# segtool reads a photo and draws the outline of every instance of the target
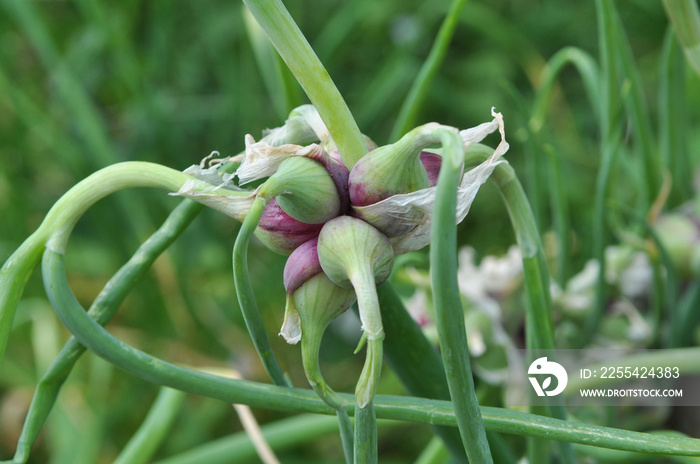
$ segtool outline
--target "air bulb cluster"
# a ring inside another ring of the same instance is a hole
[[[206,168],[193,166],[188,173],[206,182],[206,189],[199,182],[184,186],[178,194],[206,203],[245,223],[242,230],[251,230],[270,250],[289,255],[284,272],[284,285],[287,292],[285,314],[280,334],[291,344],[301,341],[303,362],[309,383],[328,404],[342,412],[343,402],[324,382],[318,367],[318,355],[322,336],[328,325],[357,301],[363,332],[359,348],[367,343],[366,363],[356,388],[357,406],[364,407],[372,401],[381,370],[383,329],[376,288],[390,276],[396,255],[422,248],[428,243],[436,185],[443,161],[439,133],[449,132],[452,138],[464,143],[458,147],[462,154],[472,145],[496,130],[501,131],[501,144],[486,162],[466,174],[459,186],[457,220],[463,219],[479,186],[486,180],[507,148],[500,114],[493,113],[494,121],[463,131],[433,123],[415,128],[395,143],[379,147],[366,137],[369,152],[349,169],[343,163],[335,144],[314,109],[307,105],[294,110],[284,126],[270,131],[259,142],[247,135],[245,154],[225,161],[241,161],[235,172],[225,173],[225,162]],[[227,199],[225,189],[243,189],[252,181],[265,181],[235,206]]]

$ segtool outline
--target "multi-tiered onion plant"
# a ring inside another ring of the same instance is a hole
[[[7,260],[0,273],[0,360],[4,354],[16,308],[27,280],[41,259],[46,292],[60,319],[73,334],[38,386],[12,463],[25,463],[65,378],[85,348],[149,382],[230,402],[286,411],[336,414],[346,462],[377,462],[377,417],[429,423],[457,461],[466,457],[474,463],[509,462],[500,449],[499,432],[533,437],[529,452],[531,462],[546,462],[551,451],[535,439],[560,440],[558,456],[562,462],[575,462],[572,443],[655,454],[700,455],[696,439],[631,432],[567,421],[565,409],[556,403],[529,413],[479,406],[473,383],[463,310],[457,285],[456,225],[464,219],[480,186],[490,178],[496,184],[508,209],[522,256],[528,302],[525,327],[527,347],[543,349],[555,347],[547,267],[532,211],[515,173],[501,157],[508,149],[502,115],[492,110],[492,120],[466,131],[432,122],[407,131],[403,126],[447,43],[463,1],[456,1],[449,14],[436,49],[399,123],[394,143],[378,147],[361,132],[328,74],[279,0],[245,0],[248,7],[313,103],[295,109],[283,125],[257,141],[247,136],[243,154],[231,158],[207,160],[182,172],[153,163],[129,162],[106,167],[77,184],[56,203],[35,233]],[[133,284],[200,211],[203,204],[243,222],[233,249],[233,274],[240,307],[254,345],[274,385],[233,379],[168,363],[129,346],[103,329]],[[74,225],[93,203],[118,190],[143,186],[160,188],[185,198],[161,227],[107,285],[86,313],[77,302],[65,278],[64,253]],[[429,246],[440,355],[431,346],[386,281],[397,256]],[[365,362],[353,395],[333,391],[319,370],[320,341],[328,325],[355,303],[363,328],[357,352],[365,349]],[[280,328],[265,327],[257,309],[247,265],[248,244],[253,234],[270,249],[289,256],[281,282],[287,291],[285,316]],[[313,391],[292,387],[276,358],[268,338],[273,330],[301,347],[304,372]],[[385,356],[413,397],[390,397],[376,394]],[[501,133],[495,150],[479,144],[489,133]],[[177,395],[164,394],[157,409],[179,400]]]

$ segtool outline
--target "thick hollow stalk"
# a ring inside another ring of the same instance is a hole
[[[369,402],[366,406],[355,405],[355,436],[354,441],[355,445],[354,458],[355,456],[354,464],[377,464],[378,460],[377,439],[377,430],[376,415],[373,402]]]
[[[253,235],[262,215],[266,202],[263,198],[257,197],[254,202],[246,217],[236,238],[233,250],[233,276],[240,308],[254,345],[269,376],[276,385],[289,386],[270,344],[255,298],[249,274],[247,252],[250,239]]]
[[[464,161],[464,150],[463,143],[456,129],[440,128],[433,133],[439,139],[444,149],[444,158],[438,179],[431,236],[430,262],[434,304],[441,351],[451,397],[457,414],[460,432],[470,462],[493,463],[479,409],[478,401],[475,394],[469,355],[463,311],[457,279],[456,201],[457,189]]]
[[[236,380],[179,367],[144,353],[117,339],[90,318],[76,300],[67,282],[63,264],[63,256],[51,250],[44,253],[43,273],[47,294],[61,320],[80,342],[100,356],[121,368],[148,381],[228,402],[290,412],[308,412],[333,415],[334,411],[309,390],[282,387],[243,380]],[[700,440],[684,437],[672,437],[630,431],[555,419],[502,408],[482,407],[478,412],[489,430],[505,433],[538,437],[608,448],[664,455],[700,456]],[[420,398],[377,395],[374,404],[377,417],[382,418],[451,426],[457,426],[457,418],[450,402]],[[350,394],[340,394],[348,402],[354,400]]]
[[[366,361],[357,384],[355,414],[356,420],[355,424],[354,457],[356,463],[376,463],[378,460],[376,415],[374,409],[373,401],[377,385],[381,374],[383,353],[383,338],[378,339],[369,337],[367,341]]]
[[[263,29],[314,105],[336,143],[344,163],[350,169],[367,151],[366,145],[358,127],[347,105],[321,62],[283,4],[280,0],[244,0],[245,4]]]
[[[377,292],[373,274],[370,269],[355,274],[350,278],[357,293],[359,311],[364,332],[367,336],[367,344],[365,364],[357,383],[355,395],[356,399],[355,413],[354,462],[358,464],[374,464],[378,462],[377,435],[376,415],[373,404],[373,399],[380,379],[383,361],[383,343],[384,333],[379,309]]]

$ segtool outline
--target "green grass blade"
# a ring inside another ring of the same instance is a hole
[[[337,431],[337,425],[333,417],[315,415],[299,415],[261,426],[261,431],[266,441],[274,451],[281,451],[308,443]],[[258,455],[254,445],[246,432],[240,432],[226,437],[211,441],[196,448],[162,460],[157,461],[153,464],[226,464],[256,459]]]
[[[646,210],[660,192],[662,180],[661,163],[658,155],[656,142],[653,138],[653,131],[639,70],[635,62],[629,42],[622,22],[613,4],[613,10],[617,47],[620,57],[622,73],[625,78],[623,85],[628,91],[625,101],[630,122],[635,138],[635,145],[641,154],[642,160],[640,168],[644,180],[643,184],[647,190],[640,193],[642,209]]]
[[[410,77],[418,70],[418,65],[411,57],[404,53],[396,53],[386,59],[369,80],[359,99],[363,104],[356,109],[356,119],[361,127],[378,127],[384,124],[386,120],[393,118],[395,114],[391,114],[391,109],[398,105],[404,93],[410,86]]]
[[[64,104],[70,109],[73,118],[77,121],[76,127],[92,152],[95,161],[103,166],[109,164],[115,163],[118,159],[112,148],[108,137],[104,119],[89,97],[83,86],[61,58],[35,3],[18,0],[9,0],[2,3],[4,7],[20,24],[31,40],[44,66],[55,78],[57,89],[60,93]]]
[[[423,450],[414,463],[415,464],[448,464],[450,456],[443,442],[437,438],[433,438],[429,443],[427,447]]]
[[[165,387],[161,387],[160,391],[152,407],[141,426],[129,441],[114,462],[114,464],[145,464],[149,462],[166,436],[180,410],[185,396],[184,392]]]
[[[410,130],[416,123],[418,113],[436,74],[443,62],[461,14],[467,0],[453,0],[428,56],[420,70],[401,108],[391,133],[390,141],[394,142]]]
[[[287,86],[283,79],[283,77],[279,55],[270,42],[264,31],[253,17],[244,4],[242,7],[244,20],[248,37],[252,47],[253,52],[258,69],[277,114],[279,120],[285,120],[293,107],[289,107],[289,99],[287,95]]]
[[[106,41],[109,46],[107,51],[111,53],[114,64],[115,75],[119,77],[124,85],[133,96],[142,97],[143,88],[139,76],[143,76],[143,70],[137,58],[137,52],[133,43],[129,38],[126,23],[126,14],[117,9],[108,10],[107,4],[96,0],[77,0],[76,4],[82,11],[88,23],[105,34]]]
[[[45,68],[52,76],[63,104],[69,111],[76,128],[90,153],[89,161],[93,167],[98,168],[118,162],[119,158],[116,153],[109,138],[107,125],[103,116],[80,81],[69,68],[60,55],[50,36],[47,25],[41,16],[36,3],[19,0],[8,0],[0,4],[13,16],[28,35]],[[152,229],[149,215],[141,202],[137,201],[130,193],[116,199],[129,226],[137,237],[146,237],[146,230]],[[123,239],[124,235],[120,234],[118,239]]]
[[[663,4],[667,14],[673,26],[677,36],[684,49],[686,57],[697,74],[700,75],[700,10],[696,0],[663,0]]]
[[[694,330],[700,322],[700,314],[697,310],[700,304],[700,282],[694,281],[687,290],[685,295],[678,301],[678,306],[673,319],[673,329],[671,341],[671,346],[685,346],[691,343]]]
[[[673,30],[669,27],[664,42],[659,77],[659,114],[658,129],[660,141],[660,153],[665,165],[665,169],[671,174],[672,182],[668,205],[670,207],[677,206],[692,196],[693,191],[692,180],[692,171],[687,154],[687,107],[685,103],[687,97],[685,77],[685,63],[679,46]]]
[[[335,57],[340,56],[336,52],[343,42],[347,40],[351,33],[358,28],[366,17],[367,13],[370,8],[377,8],[377,3],[373,0],[354,0],[356,1],[342,3],[338,8],[332,17],[325,21],[322,28],[316,37],[312,40],[314,49],[322,62],[328,62]]]
[[[607,291],[605,278],[606,266],[604,253],[607,242],[606,211],[606,204],[611,182],[611,171],[620,147],[619,109],[620,105],[619,84],[619,71],[617,59],[618,48],[615,29],[615,18],[612,2],[608,0],[596,0],[597,17],[601,67],[601,111],[599,117],[601,155],[593,207],[593,257],[599,264],[599,273],[596,285],[596,294],[594,306],[584,326],[583,342],[590,342],[596,331],[603,313],[607,296]]]
[[[557,278],[557,282],[563,289],[569,277],[570,245],[570,215],[565,191],[560,159],[558,155],[550,145],[545,150],[549,163],[549,176],[551,188],[550,200],[553,217],[554,227],[557,237],[557,267],[556,272]]]
[[[27,128],[32,128],[47,145],[53,148],[52,153],[60,160],[62,165],[67,167],[73,173],[84,172],[87,163],[84,156],[76,141],[67,136],[63,130],[55,124],[39,106],[19,87],[11,83],[0,62],[0,98],[5,99],[12,108],[15,114]]]

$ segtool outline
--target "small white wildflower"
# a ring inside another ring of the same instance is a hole
[[[498,321],[501,317],[500,298],[508,294],[519,284],[522,274],[522,260],[520,252],[517,247],[513,246],[504,257],[487,256],[483,259],[481,265],[477,266],[475,262],[476,251],[472,248],[468,247],[461,248],[458,255],[458,283],[462,294],[479,309],[489,315],[493,319]]]
[[[585,311],[592,307],[595,296],[595,287],[599,272],[600,267],[598,262],[594,260],[589,260],[585,265],[583,270],[570,279],[562,293],[558,295],[552,295],[563,308],[573,311]]]
[[[635,251],[627,247],[611,246],[606,249],[605,255],[608,268],[606,275],[606,281],[611,284],[618,285],[623,295],[632,298],[640,297],[648,294],[652,285],[653,277],[653,272],[647,255],[640,251]]]
[[[485,288],[488,293],[496,295],[505,294],[512,290],[514,286],[518,284],[523,271],[522,264],[522,256],[517,246],[511,246],[505,256],[501,257],[488,256],[483,259],[480,266],[484,281]]]
[[[417,324],[422,328],[432,325],[434,325],[433,321],[428,311],[429,301],[426,292],[418,288],[415,293],[405,303],[406,310]]]

